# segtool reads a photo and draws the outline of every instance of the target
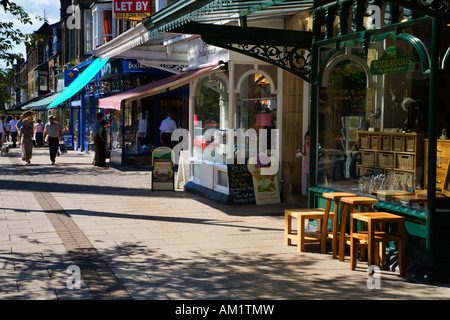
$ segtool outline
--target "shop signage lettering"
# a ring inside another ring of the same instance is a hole
[[[70,85],[77,77],[78,75],[78,71],[76,70],[64,70],[64,86],[66,87]]]
[[[141,20],[149,16],[150,16],[150,0],[114,0],[114,6],[113,4],[114,12],[114,18],[119,19],[137,20]]]
[[[136,60],[123,60],[123,72],[148,72],[152,67],[141,64]]]
[[[398,73],[410,72],[414,71],[415,63],[415,59],[413,55],[406,56],[401,49],[394,46],[391,46],[385,50],[381,58],[377,60],[371,62],[370,68],[372,75],[378,75]]]
[[[209,45],[198,39],[193,41],[189,42],[189,47],[188,56],[190,65],[207,64],[207,63],[216,62],[220,60],[227,61],[229,56],[228,50],[216,47]]]

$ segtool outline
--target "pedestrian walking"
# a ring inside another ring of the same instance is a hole
[[[51,163],[55,165],[56,154],[57,156],[59,146],[59,142],[61,139],[62,135],[62,131],[60,126],[58,122],[55,121],[54,116],[52,116],[52,115],[48,117],[48,124],[47,122],[44,128],[44,142],[45,140],[48,136],[48,143]]]
[[[171,141],[171,137],[173,132],[177,129],[177,125],[175,121],[173,120],[175,116],[173,113],[169,113],[167,118],[165,119],[161,122],[160,131],[160,141],[161,145],[166,146],[171,148],[175,145],[176,141]]]
[[[106,162],[106,155],[107,135],[107,128],[106,130],[107,121],[105,120],[101,120],[100,124],[99,124],[97,132],[96,132],[98,148],[98,167],[107,167]]]
[[[17,140],[18,130],[16,126],[18,121],[15,115],[12,115],[12,118],[9,123],[10,133],[11,135],[12,147],[15,148],[17,144],[16,145]]]
[[[8,119],[7,117],[5,121],[3,121],[4,129],[5,142],[11,141],[10,140],[10,128]]]
[[[43,124],[41,119],[37,119],[35,126],[34,125],[35,139],[36,144],[38,147],[42,147],[44,144],[43,134],[44,128]]]
[[[4,144],[3,143],[3,140],[4,134],[6,130],[5,131],[4,120],[6,118],[2,117],[0,120],[0,145]]]
[[[23,120],[23,124],[20,128],[21,136],[22,142],[21,140],[22,152],[22,160],[26,162],[27,165],[31,164],[32,152],[33,144],[32,140],[33,136],[33,127],[30,123],[29,119],[28,118],[24,118]]]
[[[18,142],[20,146],[21,143],[21,129],[23,126],[23,120],[26,118],[23,113],[20,117],[20,118],[16,124],[16,128],[18,133]]]
[[[98,166],[99,161],[98,160],[99,153],[98,151],[100,147],[98,144],[97,132],[98,132],[100,124],[104,116],[104,114],[102,113],[97,113],[96,120],[91,127],[91,131],[94,132],[94,157],[93,164],[94,166]]]

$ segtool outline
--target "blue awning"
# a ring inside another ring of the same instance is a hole
[[[40,100],[30,103],[22,107],[22,110],[27,110],[32,109],[38,107],[45,107],[48,105],[60,95],[60,93],[56,93],[54,94],[53,94]]]
[[[88,66],[68,87],[55,99],[46,107],[49,109],[57,106],[63,102],[69,99],[76,94],[86,86],[98,73],[107,62],[108,62],[109,58],[98,58]]]

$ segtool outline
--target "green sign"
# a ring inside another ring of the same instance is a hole
[[[414,71],[415,63],[415,59],[413,55],[406,56],[401,49],[394,46],[391,46],[385,50],[381,58],[377,60],[371,62],[370,68],[372,75],[378,75],[398,73],[410,72]]]

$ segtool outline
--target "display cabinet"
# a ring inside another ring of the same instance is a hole
[[[364,131],[357,131],[358,143],[361,154],[360,162],[358,165],[358,176],[370,174],[374,175],[381,174],[386,174],[386,188],[396,190],[409,190],[412,188],[423,187],[424,157],[423,142],[424,134],[408,133],[380,132]]]

